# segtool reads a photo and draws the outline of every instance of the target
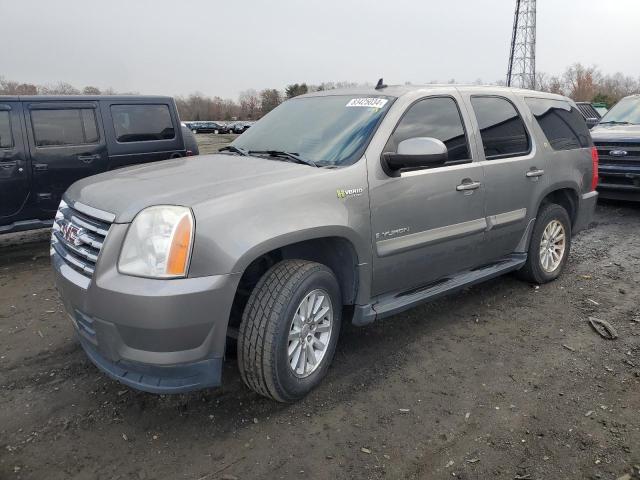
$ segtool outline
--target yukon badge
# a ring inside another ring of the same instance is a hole
[[[336,194],[337,194],[337,198],[342,199],[344,199],[350,197],[357,197],[362,195],[364,191],[364,188],[360,187],[359,188],[345,189],[337,189]]]

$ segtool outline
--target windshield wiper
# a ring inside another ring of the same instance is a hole
[[[598,123],[601,125],[606,124],[627,125],[635,125],[635,124],[630,122],[624,121],[604,121],[606,122],[602,122]]]
[[[247,152],[251,155],[255,154],[259,155],[263,154],[269,155],[275,157],[281,157],[289,159],[294,161],[297,163],[304,164],[318,168],[320,167],[316,163],[311,160],[300,157],[297,153],[283,151],[277,150],[270,150],[258,151],[252,150]]]
[[[244,156],[248,156],[249,154],[247,151],[239,147],[237,147],[233,145],[228,145],[218,150],[220,151],[219,152],[229,151],[230,152],[237,153]]]

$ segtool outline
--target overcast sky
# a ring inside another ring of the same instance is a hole
[[[515,0],[224,0],[0,0],[0,74],[7,79],[42,84],[66,81],[78,87],[88,85],[147,94],[179,95],[197,91],[210,95],[234,97],[243,89],[281,88],[293,82],[353,81],[373,83],[382,75],[387,83],[446,81],[454,77],[459,82],[492,82],[505,77]],[[538,0],[537,70],[560,74],[572,62],[598,66],[606,73],[622,72],[627,75],[640,76],[640,53],[640,0]]]

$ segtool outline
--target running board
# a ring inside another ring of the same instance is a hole
[[[482,267],[461,272],[451,277],[442,279],[434,283],[398,294],[379,297],[375,303],[369,305],[356,307],[352,323],[359,326],[365,325],[379,319],[394,315],[423,303],[428,302],[475,284],[480,283],[518,269],[524,265],[528,256],[524,253],[514,253],[498,261]]]

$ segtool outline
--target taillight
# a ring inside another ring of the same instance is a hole
[[[193,151],[189,150],[186,151],[186,156],[193,156]]]
[[[591,191],[595,191],[598,184],[599,178],[598,174],[599,160],[598,152],[595,146],[591,149],[592,163],[592,174]]]

